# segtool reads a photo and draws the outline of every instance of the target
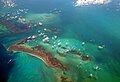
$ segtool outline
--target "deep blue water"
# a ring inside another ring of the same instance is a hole
[[[0,43],[0,82],[7,82],[8,79],[9,77],[10,70],[12,69],[12,67],[14,66],[14,60],[13,59],[15,58],[13,56],[10,56],[10,53],[9,53],[6,51],[6,48]],[[11,60],[11,62],[9,62]],[[12,60],[11,59],[12,59]],[[8,62],[9,62],[9,63]]]
[[[119,0],[112,0],[112,2],[110,4],[106,5],[93,5],[81,7],[74,7],[73,2],[75,0],[51,0],[53,1],[47,0],[31,0],[27,1],[21,0],[16,0],[17,5],[16,9],[19,8],[24,8],[29,9],[29,13],[50,13],[50,11],[53,11],[56,7],[56,9],[61,10],[60,17],[60,18],[62,21],[58,28],[62,30],[62,34],[59,36],[64,37],[64,32],[65,34],[69,28],[72,32],[67,36],[65,36],[65,38],[72,38],[72,35],[75,34],[74,38],[80,40],[91,43],[90,40],[93,40],[92,44],[105,45],[105,48],[109,50],[109,52],[105,58],[103,58],[103,56],[96,56],[97,61],[100,63],[104,63],[109,60],[106,60],[109,54],[113,54],[109,56],[113,59],[110,60],[114,60],[120,65],[120,59],[119,61],[120,53],[119,49],[120,45],[120,11],[116,11],[117,8],[120,8],[120,7],[118,4]],[[15,35],[11,36],[13,37],[7,38],[10,36],[0,39],[3,44],[12,43],[12,42],[27,36],[31,33],[26,33],[21,36],[21,34]],[[113,69],[116,74],[120,75],[119,66],[116,68],[117,64],[112,70],[113,72]],[[20,59],[18,58],[18,60],[22,60]],[[33,33],[30,34],[34,34],[34,31]],[[24,66],[23,68],[20,69],[24,69]],[[106,9],[110,8],[109,9],[109,10]],[[105,56],[106,52],[105,54],[103,53]],[[14,74],[17,74],[17,71],[16,73]],[[26,64],[28,64],[27,62]],[[111,65],[110,67],[112,67]],[[43,69],[42,67],[41,69]],[[12,38],[14,39],[11,39]],[[19,70],[18,72],[19,73]]]

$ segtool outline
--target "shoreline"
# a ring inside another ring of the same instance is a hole
[[[35,57],[41,60],[49,67],[51,66],[56,67],[62,70],[68,70],[67,67],[64,66],[60,61],[55,58],[49,53],[45,51],[45,50],[40,47],[42,46],[37,46],[33,48],[26,48],[28,47],[18,45],[18,43],[14,44],[7,48],[9,49],[6,50],[11,51],[24,52],[31,56]]]

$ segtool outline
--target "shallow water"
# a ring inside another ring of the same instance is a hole
[[[80,49],[80,52],[86,55],[89,54],[92,58],[93,56],[94,61],[88,65],[83,65],[82,68],[76,67],[76,63],[77,65],[80,60],[71,55],[67,55],[67,58],[64,59],[64,58],[57,56],[59,60],[60,60],[66,64],[73,70],[68,71],[68,76],[72,77],[76,80],[70,82],[105,82],[106,80],[110,82],[119,82],[120,80],[120,72],[119,70],[120,66],[120,62],[119,57],[120,53],[119,49],[120,43],[120,17],[119,13],[120,5],[119,6],[120,1],[118,0],[112,0],[111,4],[101,5],[90,5],[86,6],[74,7],[73,0],[57,0],[59,1],[53,0],[52,1],[46,0],[33,0],[27,1],[21,0],[17,0],[14,2],[18,5],[14,8],[10,8],[4,7],[0,13],[12,13],[16,15],[17,15],[14,11],[18,10],[19,9],[28,9],[27,13],[22,13],[21,16],[31,21],[33,20],[35,22],[31,17],[34,16],[32,17],[38,21],[40,20],[36,18],[41,17],[43,24],[46,24],[41,27],[36,27],[32,28],[29,32],[24,33],[12,34],[14,33],[7,34],[3,36],[3,34],[0,35],[0,42],[6,46],[7,47],[17,42],[22,39],[31,35],[35,35],[38,34],[38,30],[44,32],[43,28],[56,28],[60,30],[60,31],[57,35],[61,41],[62,45],[65,45],[65,42],[67,39],[70,44],[71,49],[73,47],[76,49]],[[15,60],[15,64],[10,72],[8,82],[57,82],[57,78],[56,78],[55,74],[57,71],[59,76],[59,70],[55,71],[51,67],[47,67],[42,61],[38,59],[28,55],[26,53],[20,52],[18,53],[14,53],[13,55],[17,57],[13,60]],[[95,65],[99,65],[102,70],[100,71],[96,71],[94,72],[93,68]],[[88,73],[92,73],[97,76],[97,79],[91,78],[85,78],[90,74]],[[34,45],[42,42],[42,38],[41,38],[36,41],[40,41],[38,43],[32,42],[28,45]],[[104,45],[105,47],[101,50],[97,49],[99,45]],[[80,46],[82,42],[86,42],[84,46]],[[52,34],[48,34],[49,37],[51,37],[55,34],[50,33]],[[49,49],[49,47],[48,46],[48,51],[54,52]],[[88,70],[88,72],[84,71],[84,69]],[[46,19],[44,19],[44,16],[46,16]],[[70,62],[75,62],[73,63],[68,63]],[[11,11],[8,10],[10,9]],[[81,73],[82,70],[82,75]]]

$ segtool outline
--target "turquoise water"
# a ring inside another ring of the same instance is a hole
[[[25,82],[29,82],[27,81],[32,82],[39,82],[37,81],[46,82],[55,82],[56,80],[54,75],[52,75],[52,71],[49,67],[48,69],[45,64],[40,60],[36,58],[29,56],[24,53],[18,53],[14,54],[19,56],[14,60],[16,60],[15,63],[15,67],[12,69],[8,82],[22,82],[20,81]],[[46,74],[46,78],[45,76]]]
[[[119,82],[120,80],[120,70],[119,72],[120,66],[120,62],[119,58],[120,53],[119,49],[120,45],[120,12],[116,9],[120,9],[119,0],[112,0],[111,4],[105,5],[93,5],[78,7],[74,7],[73,0],[51,0],[53,1],[47,0],[31,0],[27,1],[21,0],[17,0],[15,1],[17,5],[17,6],[13,8],[9,9],[13,12],[19,9],[28,9],[28,13],[24,14],[21,15],[24,17],[29,16],[29,14],[33,14],[52,13],[54,14],[56,10],[60,10],[61,12],[57,14],[54,19],[49,21],[58,21],[54,24],[52,23],[48,23],[48,25],[42,27],[49,28],[57,28],[61,31],[60,32],[57,36],[61,38],[59,39],[76,39],[70,42],[74,44],[76,40],[87,43],[85,44],[87,45],[83,47],[87,50],[81,50],[82,53],[87,54],[88,54],[94,58],[94,62],[99,65],[103,70],[97,72],[98,76],[97,80],[90,79],[82,80],[80,72],[78,73],[74,70],[78,68],[74,68],[74,65],[71,64],[71,68],[73,67],[73,69],[70,75],[70,76],[75,75],[78,79],[78,80],[74,82],[105,82],[106,80],[110,82]],[[53,71],[52,68],[48,67],[40,60],[36,58],[30,56],[25,53],[14,53],[13,55],[18,56],[14,59],[15,61],[15,65],[11,71],[10,72],[8,82],[57,82],[57,79],[55,79],[55,76]],[[40,29],[42,28],[34,28],[29,31],[31,32],[17,34],[13,34],[4,36],[1,35],[0,40],[0,42],[6,46],[7,47],[23,38],[37,33],[38,29],[42,30]],[[99,46],[100,45],[105,45],[105,48],[102,50],[98,50],[97,46]],[[11,12],[5,8],[1,10],[5,12]],[[68,61],[72,61],[77,62],[77,60],[75,61],[68,57]],[[91,69],[92,63],[91,65],[87,67]],[[84,72],[83,76],[87,76],[85,74]],[[92,71],[94,70],[90,70],[90,72]],[[81,46],[77,46],[80,47],[81,49]]]

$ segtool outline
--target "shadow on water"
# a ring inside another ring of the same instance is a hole
[[[0,43],[0,82],[7,82],[9,75],[9,73],[12,68],[14,64],[13,58],[15,58],[9,55],[10,53],[11,52],[7,52],[6,48]]]

